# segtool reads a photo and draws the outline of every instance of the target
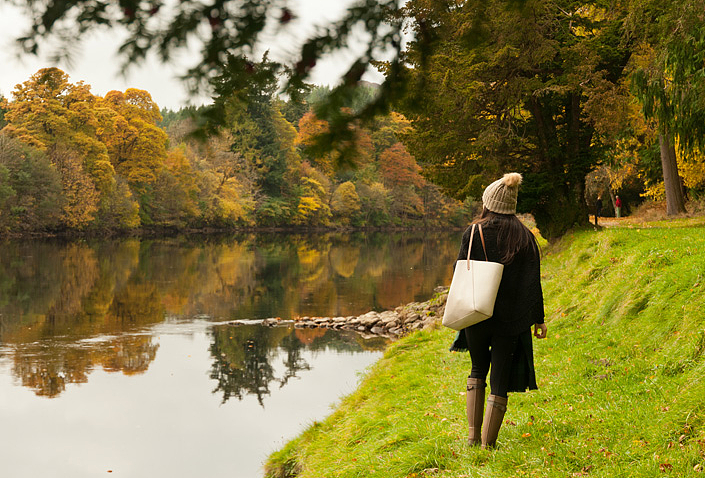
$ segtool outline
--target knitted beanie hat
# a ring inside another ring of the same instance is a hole
[[[517,173],[508,173],[498,180],[489,185],[485,190],[482,197],[484,207],[493,212],[501,214],[515,214],[516,210],[518,191],[519,186],[522,180],[521,174]]]

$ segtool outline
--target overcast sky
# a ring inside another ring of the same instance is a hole
[[[103,95],[111,90],[124,90],[128,88],[147,89],[160,107],[175,109],[188,104],[201,104],[208,102],[208,98],[190,98],[177,76],[194,64],[197,58],[197,50],[184,54],[168,65],[164,65],[155,59],[139,66],[133,66],[125,78],[119,73],[120,62],[115,55],[122,39],[120,31],[107,31],[95,34],[82,43],[71,64],[51,64],[46,58],[23,55],[19,58],[14,40],[28,30],[29,22],[16,7],[10,6],[7,2],[0,0],[0,93],[9,98],[16,84],[24,82],[40,68],[56,66],[68,73],[71,82],[83,81],[91,86],[91,91],[97,95]],[[297,0],[290,2],[292,10],[298,13],[298,18],[287,25],[286,30],[277,32],[265,39],[266,47],[271,49],[271,57],[276,60],[283,60],[295,50],[295,46],[313,33],[316,26],[341,17],[353,0]],[[312,73],[311,81],[316,84],[334,85],[355,57],[351,54],[342,53],[333,58],[320,61]],[[380,81],[382,75],[369,73],[363,78],[369,81]]]

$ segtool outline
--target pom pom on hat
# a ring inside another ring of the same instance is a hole
[[[482,197],[484,207],[493,212],[501,214],[515,214],[517,201],[518,191],[519,186],[522,181],[522,177],[520,173],[506,173],[502,178],[489,185],[485,190]]]
[[[502,181],[503,184],[508,187],[518,187],[522,181],[522,177],[520,173],[508,173],[503,176]]]

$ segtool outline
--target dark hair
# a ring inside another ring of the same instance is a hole
[[[534,234],[513,214],[499,214],[484,208],[480,218],[473,222],[485,226],[490,226],[497,229],[497,241],[498,247],[502,256],[500,260],[503,264],[508,264],[512,262],[516,254],[525,249],[531,249],[539,256],[539,249]]]

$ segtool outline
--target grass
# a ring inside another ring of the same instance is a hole
[[[583,476],[606,477],[705,476],[705,227],[640,229],[611,228],[599,232],[585,231],[567,236],[548,253],[542,268],[549,339],[534,342],[539,391],[510,395],[509,406],[496,451],[467,447],[464,386],[470,363],[468,355],[447,352],[454,333],[441,329],[414,333],[390,346],[381,360],[366,375],[357,391],[343,399],[334,413],[270,456],[266,466],[268,477],[572,477]]]

